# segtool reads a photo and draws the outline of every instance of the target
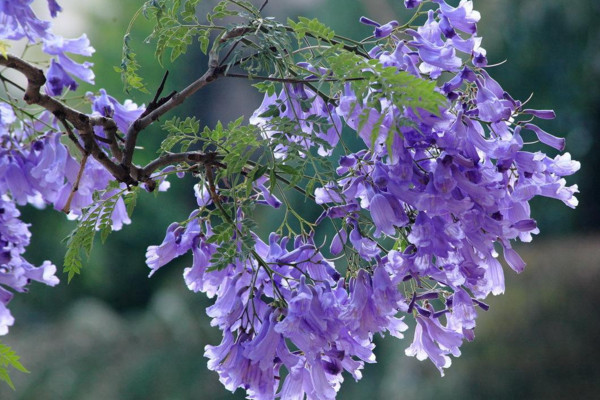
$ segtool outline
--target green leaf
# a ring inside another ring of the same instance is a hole
[[[268,169],[269,167],[266,165],[261,165],[253,171],[251,182],[255,181],[259,178],[263,176]]]
[[[129,44],[130,40],[129,34],[126,34],[123,39],[122,58],[121,63],[119,67],[114,67],[115,71],[121,73],[121,77],[125,91],[129,92],[132,88],[140,91],[144,93],[150,93],[145,86],[142,79],[137,72],[140,67],[137,61],[135,52],[131,48]]]
[[[128,193],[123,196],[124,203],[125,203],[128,216],[131,217],[132,215],[137,202],[138,188],[134,188]]]
[[[274,83],[269,81],[264,81],[266,82],[260,82],[256,84],[252,85],[253,86],[258,89],[259,92],[267,94],[268,96],[272,96],[274,95],[276,91],[276,87]]]
[[[10,379],[9,371],[8,367],[11,367],[21,372],[26,373],[30,373],[20,362],[20,357],[8,346],[0,342],[0,380],[6,382],[11,389],[15,390],[15,388],[11,378]]]
[[[193,144],[199,142],[201,138],[198,135],[200,123],[195,117],[188,117],[183,121],[179,117],[175,117],[170,120],[168,120],[163,124],[162,128],[168,132],[167,137],[162,142],[158,151],[158,153],[170,152],[178,143],[180,146],[180,151],[185,152]]]
[[[320,38],[325,39],[329,41],[333,40],[335,36],[335,32],[324,24],[319,21],[315,18],[311,20],[305,17],[300,16],[297,23],[292,20],[288,18],[287,22],[296,34],[299,40],[304,39],[307,35],[311,36],[315,38]]]
[[[99,214],[92,214],[86,219],[82,220],[67,238],[67,249],[63,265],[63,272],[68,273],[68,283],[76,275],[80,274],[82,267],[82,252],[84,252],[88,257],[92,249],[95,232],[95,222]]]

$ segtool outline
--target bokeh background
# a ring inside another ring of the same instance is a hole
[[[377,342],[378,363],[365,368],[363,381],[355,384],[349,376],[341,391],[339,399],[533,399],[596,398],[600,392],[599,340],[600,336],[600,221],[598,172],[600,168],[600,44],[600,3],[595,0],[475,0],[475,8],[482,12],[479,30],[491,64],[507,61],[490,72],[513,97],[524,100],[533,93],[530,108],[555,108],[558,118],[540,123],[545,130],[567,138],[567,150],[582,163],[582,170],[568,182],[580,185],[579,208],[572,210],[555,200],[538,200],[532,205],[542,233],[520,253],[529,265],[520,276],[507,269],[507,294],[489,299],[491,310],[480,314],[475,342],[463,344],[462,353],[442,379],[431,363],[405,357],[404,350],[413,339],[410,331],[405,340],[389,338]],[[168,194],[142,196],[133,217],[135,223],[110,236],[104,245],[97,243],[82,275],[67,285],[65,276],[56,289],[34,284],[29,294],[16,296],[10,306],[17,321],[8,336],[1,338],[19,353],[30,374],[13,373],[17,392],[0,385],[1,399],[242,399],[243,392],[229,393],[219,383],[216,374],[206,370],[203,346],[220,342],[218,330],[210,327],[204,311],[211,301],[186,289],[181,272],[192,260],[183,256],[162,269],[150,280],[144,256],[146,246],[161,243],[168,223],[185,219],[194,206],[190,180],[174,181]],[[141,0],[62,1],[65,11],[55,25],[57,30],[70,38],[86,31],[97,51],[94,59],[97,84],[122,100],[129,97],[142,104],[151,99],[138,93],[123,95],[119,76],[112,67],[120,63],[122,35]],[[356,23],[362,14],[383,22],[407,17],[400,0],[272,0],[266,12],[281,17],[301,15],[320,18],[342,35],[359,38],[369,34],[369,29]],[[222,80],[206,87],[176,112],[179,116],[196,115],[209,127],[219,120],[228,121],[240,115],[249,116],[261,99],[246,82]],[[47,258],[61,266],[66,246],[61,241],[75,226],[56,211],[25,208],[22,215],[32,226],[33,240],[27,255],[37,265]],[[166,90],[179,89],[203,72],[206,59],[194,49],[167,68],[172,70]],[[157,85],[165,71],[153,60],[153,48],[142,43],[151,26],[141,19],[132,36],[146,82]],[[151,156],[162,135],[159,129],[144,131],[144,144]]]

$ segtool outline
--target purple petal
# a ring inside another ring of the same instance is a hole
[[[529,123],[524,125],[524,128],[529,129],[535,132],[538,138],[541,142],[558,150],[562,151],[565,147],[565,139],[554,136],[546,132],[537,126]]]

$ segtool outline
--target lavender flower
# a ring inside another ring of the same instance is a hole
[[[56,96],[60,96],[62,93],[65,87],[72,91],[76,90],[79,84],[72,78],[67,73],[62,66],[52,59],[51,64],[46,74],[47,80],[46,86],[46,90],[49,95]]]
[[[32,42],[36,42],[50,35],[49,29],[51,24],[47,21],[39,20],[34,13],[29,5],[32,0],[18,0],[14,1],[4,1],[0,2],[0,39],[18,40],[25,37]]]
[[[58,13],[62,11],[62,7],[58,4],[56,0],[46,0],[48,1],[48,5],[51,15],[51,17],[55,18],[58,14]]]
[[[25,260],[22,255],[29,244],[31,235],[26,224],[19,219],[20,212],[4,193],[0,198],[0,335],[4,335],[13,324],[14,320],[7,306],[14,295],[8,289],[18,292],[25,292],[32,281],[37,281],[53,287],[58,284],[60,280],[55,276],[57,267],[47,260],[40,267],[35,267]]]
[[[92,103],[92,110],[103,116],[113,118],[120,131],[126,133],[130,125],[142,114],[145,109],[143,105],[139,107],[129,99],[125,100],[123,104],[119,103],[115,98],[107,94],[106,89],[99,89],[100,95],[96,97],[93,93],[87,92],[86,96]]]

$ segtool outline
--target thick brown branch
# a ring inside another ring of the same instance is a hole
[[[181,104],[190,96],[217,78],[223,71],[219,67],[218,51],[221,45],[230,39],[242,36],[250,30],[246,27],[237,27],[222,34],[210,53],[208,69],[201,77],[180,92],[175,92],[154,102],[151,110],[143,114],[129,127],[123,150],[117,141],[117,126],[113,119],[105,117],[91,117],[70,107],[55,99],[39,91],[47,81],[42,70],[17,57],[10,55],[6,58],[0,57],[0,64],[20,72],[27,78],[28,84],[23,98],[27,104],[37,104],[51,112],[65,125],[70,138],[84,155],[88,154],[102,164],[118,181],[134,185],[139,182],[152,183],[151,174],[159,168],[180,162],[200,163],[221,166],[216,153],[205,153],[191,152],[166,155],[155,160],[142,168],[132,164],[132,160],[138,134],[164,114]],[[102,126],[106,134],[106,142],[109,143],[111,152],[120,165],[111,160],[98,144],[93,131],[94,126]],[[156,95],[159,96],[164,84],[164,80]],[[71,127],[77,130],[76,136]]]
[[[123,153],[122,165],[125,169],[129,169],[132,164],[132,160],[138,134],[164,114],[181,104],[190,96],[217,78],[218,56],[212,51],[209,61],[209,67],[205,74],[181,91],[174,93],[170,99],[146,115],[138,119],[129,127],[126,138],[125,149]]]
[[[114,120],[104,117],[94,117],[89,120],[93,126],[102,126],[107,137],[110,147],[112,155],[119,161],[122,161],[123,154],[121,149],[118,144],[117,139],[117,132],[118,128]]]
[[[136,182],[129,174],[129,173],[113,162],[110,159],[102,150],[95,141],[93,133],[93,127],[89,116],[72,108],[53,98],[40,92],[41,87],[45,84],[46,80],[43,71],[31,64],[12,55],[7,55],[6,58],[0,56],[0,64],[20,72],[26,77],[28,82],[23,99],[28,104],[37,104],[54,114],[64,124],[66,120],[78,131],[79,135],[83,141],[85,151],[90,154],[108,170],[118,181],[130,184],[135,184]],[[107,126],[115,122],[105,117]]]
[[[152,123],[165,114],[182,103],[193,94],[218,78],[222,71],[219,65],[219,58],[218,51],[220,46],[229,40],[242,36],[251,30],[250,28],[243,26],[241,27],[236,27],[222,34],[217,40],[209,54],[208,70],[198,79],[189,85],[180,92],[175,92],[169,95],[167,101],[160,105],[150,112],[142,114],[128,129],[125,147],[121,164],[124,169],[130,169],[132,165],[132,161],[138,134]]]

